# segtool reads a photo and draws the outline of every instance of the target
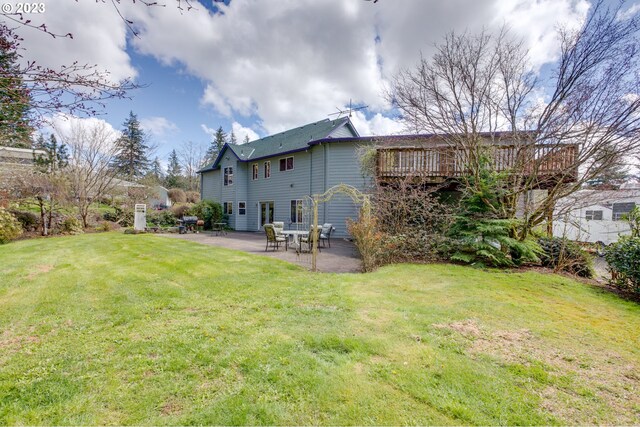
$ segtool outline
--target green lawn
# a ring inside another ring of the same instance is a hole
[[[290,264],[247,254],[157,236],[108,233],[22,241],[0,247],[0,424],[548,424],[637,424],[640,419],[640,306],[593,287],[551,274],[489,272],[451,265],[397,265],[366,275],[312,274]]]

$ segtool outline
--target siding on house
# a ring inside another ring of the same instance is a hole
[[[326,144],[327,150],[327,189],[339,184],[348,184],[362,191],[366,190],[366,181],[363,176],[357,151],[358,146],[356,142],[340,142],[342,143]],[[335,235],[339,237],[349,236],[346,223],[348,218],[357,219],[359,208],[348,196],[342,194],[338,194],[327,204],[326,213],[326,222],[331,223],[336,228]]]
[[[287,138],[287,132],[260,140],[259,144],[252,144],[256,152],[262,153],[260,157],[251,156],[254,150],[251,146],[225,146],[216,162],[200,171],[202,179],[201,198],[222,203],[233,202],[233,213],[229,218],[229,227],[241,231],[261,231],[261,202],[274,202],[274,221],[283,221],[287,228],[308,227],[308,222],[312,220],[312,213],[308,211],[305,217],[306,224],[291,224],[291,200],[302,200],[314,194],[321,194],[334,185],[344,183],[364,190],[364,180],[361,175],[355,142],[331,143],[331,137],[352,138],[358,136],[347,118],[331,122],[323,121],[290,131],[299,142]],[[357,208],[348,197],[337,195],[332,201],[319,206],[319,223],[329,222],[336,226],[336,236],[347,236],[346,217],[357,217]],[[280,158],[294,157],[294,170],[279,171]],[[234,167],[233,186],[223,186],[224,171],[226,167]],[[309,144],[309,137],[304,135],[305,129],[317,136],[320,128],[325,134],[320,133],[319,138],[329,137],[316,145]],[[264,178],[265,161],[271,161],[271,178]],[[238,202],[246,202],[246,216],[239,215]],[[258,178],[253,180],[253,163],[258,163]],[[272,156],[264,155],[266,148],[263,144],[271,145]],[[332,123],[335,128],[326,130]],[[283,152],[292,149],[299,151]]]
[[[274,202],[274,221],[283,221],[286,227],[290,227],[290,200],[301,199],[310,194],[310,162],[311,156],[308,150],[282,156],[276,156],[264,159],[259,162],[259,174],[257,180],[251,180],[251,176],[248,177],[248,193],[251,204],[248,208],[248,221],[246,230],[260,230],[263,224],[260,224],[260,202]],[[280,171],[279,164],[280,158],[294,157],[294,170]],[[264,161],[271,161],[271,178],[264,179]]]
[[[222,172],[221,168],[216,170],[210,171],[201,174],[202,178],[201,187],[201,200],[208,200],[217,202],[221,202],[221,182],[222,184],[221,176]]]
[[[238,186],[238,159],[232,151],[227,149],[222,153],[223,157],[220,163],[219,183],[221,190],[219,202],[224,206],[224,203],[233,203],[233,214],[228,216],[228,224],[231,228],[236,229],[236,218],[237,202],[236,193]],[[233,181],[232,185],[224,186],[224,169],[228,167],[233,167]]]

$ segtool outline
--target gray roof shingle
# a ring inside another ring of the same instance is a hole
[[[245,144],[225,144],[217,158],[214,162],[202,168],[200,172],[217,169],[221,157],[225,149],[231,149],[238,158],[243,162],[254,161],[263,158],[286,154],[307,149],[310,142],[329,138],[334,131],[348,123],[350,123],[347,117],[332,120],[326,119],[262,138]]]

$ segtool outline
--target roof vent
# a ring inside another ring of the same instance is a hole
[[[279,144],[279,148],[282,148],[283,147],[282,142]]]

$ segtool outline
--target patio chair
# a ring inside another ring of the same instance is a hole
[[[263,226],[265,231],[267,240],[265,251],[267,251],[270,245],[274,250],[278,250],[281,243],[285,243],[285,250],[288,250],[288,239],[284,236],[278,236],[275,231],[273,224],[266,224]]]
[[[320,241],[322,242],[322,246],[325,247],[325,242],[328,242],[329,249],[331,246],[331,234],[335,231],[335,227],[333,227],[331,223],[326,223],[322,225],[320,236]]]
[[[273,224],[276,234],[277,235],[282,235],[282,232],[284,228],[284,222],[279,221],[275,221],[271,224]]]
[[[313,239],[314,229],[313,224],[310,229],[309,235],[300,237],[300,249],[302,249],[302,245],[306,243],[308,252],[311,252],[313,243]],[[321,251],[319,243],[320,243],[320,237],[322,229],[319,226],[315,231],[316,238],[318,243],[317,244],[317,248],[319,252]]]

